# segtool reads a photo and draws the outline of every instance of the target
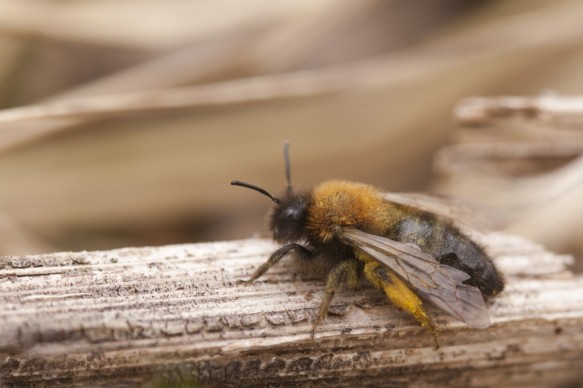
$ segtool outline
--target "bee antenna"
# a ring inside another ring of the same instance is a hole
[[[270,198],[274,203],[279,204],[280,204],[280,200],[272,195],[266,190],[262,188],[248,183],[235,180],[231,181],[231,185],[244,187],[247,188],[251,189],[260,193]]]
[[[289,141],[285,141],[284,146],[284,152],[285,170],[287,182],[287,192],[288,196],[292,196],[293,190],[291,180],[291,166],[289,154]]]

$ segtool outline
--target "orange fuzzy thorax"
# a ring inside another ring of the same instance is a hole
[[[327,241],[336,236],[342,227],[355,227],[373,234],[383,235],[388,228],[390,223],[389,216],[389,204],[383,200],[380,192],[372,186],[364,184],[346,181],[333,180],[322,183],[314,188],[312,195],[312,202],[310,206],[307,227],[311,233],[323,241]]]

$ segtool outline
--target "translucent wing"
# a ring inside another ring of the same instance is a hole
[[[480,231],[488,231],[504,228],[509,222],[509,217],[496,209],[483,205],[478,204],[464,199],[440,195],[436,195],[419,193],[396,193],[390,192],[383,194],[383,198],[387,201],[440,215],[448,218],[454,221],[458,226],[467,227]]]
[[[396,273],[424,298],[455,318],[474,328],[485,328],[491,325],[483,297],[479,289],[462,283],[470,277],[467,273],[449,266],[440,264],[435,258],[423,252],[415,245],[400,243],[383,237],[370,234],[351,228],[347,228],[342,233],[345,240],[351,245],[358,248]]]

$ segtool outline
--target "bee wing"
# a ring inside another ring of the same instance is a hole
[[[496,209],[467,200],[443,195],[437,195],[418,193],[396,193],[390,192],[382,194],[385,200],[402,205],[426,211],[446,217],[452,220],[458,225],[480,231],[488,231],[500,229],[506,226],[509,222],[509,217]]]
[[[369,234],[353,228],[346,228],[342,233],[345,240],[353,246],[358,248],[396,273],[423,297],[450,315],[474,328],[485,328],[491,325],[483,297],[479,289],[462,283],[470,277],[467,273],[452,267],[440,264],[435,258],[423,252],[416,245],[400,243],[380,236]]]

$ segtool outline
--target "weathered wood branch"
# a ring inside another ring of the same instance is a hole
[[[512,96],[494,97],[473,97],[462,100],[455,109],[454,115],[462,124],[478,126],[483,125],[495,120],[506,120],[516,118],[522,118],[546,123],[561,128],[581,129],[583,125],[583,98],[579,96],[562,96],[550,94],[533,97]]]
[[[493,327],[475,331],[431,309],[441,331],[441,349],[434,349],[431,335],[405,314],[389,305],[380,293],[367,286],[356,292],[341,292],[334,301],[328,318],[318,329],[315,339],[310,338],[311,323],[324,292],[321,280],[301,280],[287,263],[280,265],[253,285],[239,284],[277,247],[268,240],[254,239],[242,241],[181,245],[152,248],[131,248],[109,251],[47,254],[35,256],[0,258],[0,377],[3,386],[68,384],[97,386],[123,382],[127,384],[170,384],[199,381],[205,385],[381,385],[424,384],[457,386],[512,385],[555,386],[583,379],[583,276],[575,276],[566,268],[573,258],[553,254],[532,243],[502,234],[490,234],[480,238],[507,279],[507,289],[489,303]]]

